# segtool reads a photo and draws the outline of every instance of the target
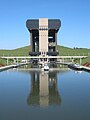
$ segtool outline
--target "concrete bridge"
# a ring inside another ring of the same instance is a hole
[[[85,58],[89,57],[87,56],[1,56],[0,58],[3,59],[7,59],[7,66],[8,64],[9,59],[11,59],[15,62],[14,63],[18,62],[17,63],[20,61],[21,62],[23,60],[29,61],[28,60],[30,61],[30,59],[43,59],[48,58],[46,59],[56,58],[57,59],[57,63],[63,63],[64,65],[65,59],[70,59],[72,63],[74,60],[75,59],[79,59],[80,61],[80,65],[82,63],[82,59]]]
[[[81,62],[81,61],[83,58],[87,58],[87,56],[3,56],[1,57],[0,58],[3,59],[7,59],[7,66],[1,67],[0,70],[1,71],[5,70],[19,67],[25,65],[30,64],[30,59],[35,58],[39,59],[42,58],[56,58],[59,60],[55,63],[59,64],[57,63],[64,65],[69,65],[73,63],[73,60],[76,59],[80,59],[80,64]],[[16,60],[18,61],[14,64],[10,65],[8,65],[8,60],[11,59]],[[83,66],[81,66],[84,71],[86,71],[90,72],[90,68]],[[65,59],[71,59],[72,61],[72,62],[68,62],[63,60]],[[23,62],[25,63],[20,63],[21,61],[20,60],[24,59],[22,60],[26,59],[25,60],[27,59],[28,60]]]
[[[38,59],[41,58],[52,58],[63,59],[67,59],[74,58],[72,59],[79,58],[77,59],[87,58],[89,56],[1,56],[0,58],[11,59],[25,59],[38,58]]]

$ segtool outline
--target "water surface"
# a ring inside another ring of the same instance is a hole
[[[61,71],[43,72],[39,71],[19,70],[8,70],[10,71],[6,71],[0,72],[0,120],[47,120],[75,120],[90,120],[90,73],[84,72],[80,73],[76,73],[75,71],[68,70],[70,71],[64,71],[66,70]]]

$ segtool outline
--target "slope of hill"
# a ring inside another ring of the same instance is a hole
[[[29,55],[30,47],[31,46],[26,46],[24,47],[19,48],[12,50],[0,50],[0,56],[28,56]]]
[[[90,54],[90,49],[82,48],[78,48],[74,49],[62,46],[57,45],[59,46],[57,46],[59,53],[59,55],[75,55],[73,56],[78,55],[86,55],[86,56]],[[28,56],[30,51],[30,46],[26,46],[24,47],[19,48],[12,50],[0,50],[0,56],[4,56],[2,55],[7,56]]]
[[[79,56],[79,55],[81,56],[85,55],[83,56],[88,56],[90,53],[90,49],[82,48],[74,48],[74,49],[62,46],[58,46],[59,55],[66,55],[64,56],[69,55],[75,56],[75,55]]]

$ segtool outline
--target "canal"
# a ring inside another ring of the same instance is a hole
[[[15,70],[11,70],[0,72],[0,120],[90,120],[90,73],[86,72],[78,72],[71,70],[64,70],[56,71],[44,72],[38,71],[22,70],[17,69]]]

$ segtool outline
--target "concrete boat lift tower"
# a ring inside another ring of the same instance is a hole
[[[56,56],[60,53],[57,50],[57,34],[59,30],[59,29],[61,26],[61,21],[58,19],[51,19],[45,18],[41,18],[39,19],[28,19],[26,22],[26,26],[30,33],[30,39],[31,51],[29,53],[30,56],[42,56],[40,57],[45,56]],[[40,62],[52,62],[50,61],[54,62],[58,59],[54,58],[50,59],[47,58],[43,59],[41,58],[37,61]],[[35,60],[34,58],[33,61]]]

